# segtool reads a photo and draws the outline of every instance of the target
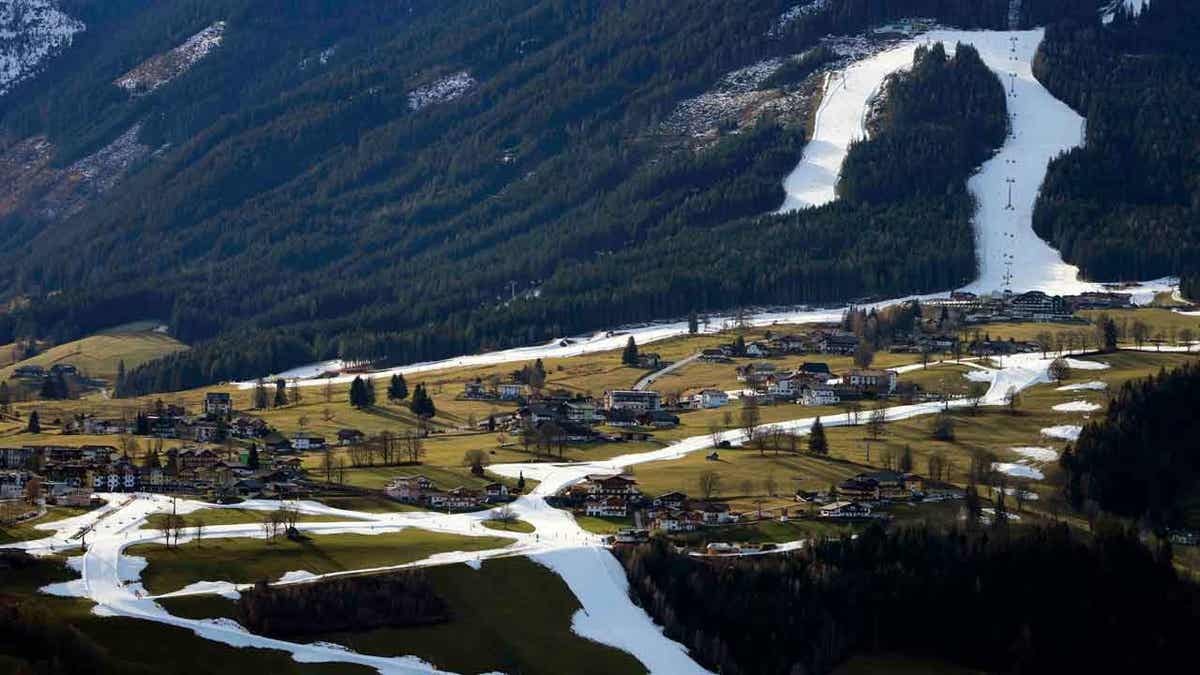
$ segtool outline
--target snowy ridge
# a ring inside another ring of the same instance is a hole
[[[806,0],[793,6],[782,13],[771,26],[767,33],[767,37],[780,37],[788,27],[801,17],[815,15],[820,13],[828,8],[831,0]]]
[[[59,10],[54,0],[0,0],[0,96],[6,94],[17,84],[33,76],[45,61],[71,45],[75,34],[86,30],[84,24]]]
[[[225,21],[217,21],[189,38],[184,43],[165,53],[151,57],[124,75],[114,81],[115,85],[125,90],[135,97],[150,93],[185,73],[222,43],[226,25]]]
[[[452,101],[462,96],[476,84],[476,80],[468,72],[464,70],[442,78],[422,87],[412,90],[408,95],[408,106],[410,110],[415,112],[431,105]]]

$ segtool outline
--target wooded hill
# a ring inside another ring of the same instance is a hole
[[[635,3],[541,0],[442,1],[122,0],[111,2],[68,0],[63,7],[89,24],[72,49],[0,103],[0,149],[36,134],[47,135],[60,167],[89,154],[140,123],[140,141],[156,151],[111,193],[63,222],[18,209],[0,224],[0,286],[32,302],[0,318],[0,341],[34,335],[60,342],[145,316],[166,316],[173,335],[196,348],[131,371],[129,392],[185,388],[219,380],[244,379],[326,357],[401,363],[535,342],[602,326],[751,304],[821,302],[945,289],[971,276],[974,266],[966,201],[936,197],[846,204],[787,217],[762,217],[783,202],[782,179],[803,153],[803,130],[767,117],[699,152],[664,148],[660,125],[681,101],[710,89],[724,74],[767,58],[802,53],[827,34],[855,33],[886,19],[923,15],[970,27],[1006,27],[1008,0],[833,0],[826,11],[778,24],[790,1],[647,0]],[[171,48],[215,21],[226,21],[224,42],[187,73],[144,96],[131,97],[111,82],[144,60]],[[458,99],[417,108],[408,95],[464,71],[476,82]],[[1027,14],[1067,11],[1031,1]]]
[[[731,675],[832,672],[853,655],[903,656],[931,671],[927,658],[976,671],[1029,673],[1155,671],[1187,658],[1188,635],[1195,631],[1196,585],[1175,575],[1168,551],[1151,551],[1139,541],[1136,532],[1105,526],[1088,542],[1061,525],[1039,528],[939,532],[925,527],[887,530],[874,524],[856,538],[822,541],[793,554],[707,562],[673,551],[665,541],[618,552],[630,579],[631,593],[672,639],[685,643],[694,658],[711,670]]]
[[[1111,401],[1104,417],[1085,426],[1077,442],[1063,453],[1061,464],[1068,473],[1067,496],[1075,507],[1081,509],[1100,509],[1144,522],[1155,527],[1200,527],[1200,419],[1195,412],[1200,396],[1200,367],[1190,364],[1144,380],[1126,383]]]
[[[1200,4],[1186,0],[1155,0],[1136,19],[1121,11],[1110,25],[1072,21],[1049,26],[1035,65],[1035,74],[1057,96],[1087,118],[1087,143],[1052,163],[1034,212],[1034,228],[1092,279],[1148,279],[1168,275],[1200,276],[1200,105]]]

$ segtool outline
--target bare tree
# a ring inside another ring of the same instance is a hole
[[[517,515],[510,505],[505,504],[492,512],[488,520],[499,522],[507,531],[518,519]]]
[[[712,499],[720,493],[721,489],[721,475],[712,469],[701,472],[698,478],[698,488],[703,499],[707,501]]]
[[[742,399],[743,404],[740,413],[740,426],[745,434],[745,439],[747,443],[754,442],[759,426],[761,417],[758,402],[756,396],[749,396]]]
[[[971,406],[971,411],[973,414],[977,413],[983,399],[986,395],[990,388],[989,384],[984,382],[971,382],[968,386],[968,391],[967,396]]]
[[[871,412],[868,421],[868,433],[873,439],[877,439],[883,436],[886,432],[886,408],[881,404],[877,404]]]
[[[194,539],[198,542],[202,540],[205,529],[205,523],[203,519],[198,518],[193,521]]]
[[[403,438],[403,448],[407,461],[414,464],[419,463],[426,453],[422,437],[419,433],[408,431]]]
[[[1006,391],[1004,401],[1011,415],[1016,415],[1019,409],[1021,402],[1021,398],[1020,393],[1015,386],[1010,386]]]
[[[708,425],[709,439],[714,448],[719,447],[725,430],[719,424],[714,421]]]
[[[773,497],[775,496],[778,489],[778,484],[773,471],[768,471],[763,481],[763,486],[768,496]]]

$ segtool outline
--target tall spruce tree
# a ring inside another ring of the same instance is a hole
[[[368,406],[367,399],[366,386],[363,380],[360,376],[356,376],[352,382],[349,391],[349,401],[351,405],[356,408],[362,408]]]
[[[811,454],[823,456],[828,454],[828,444],[823,424],[822,424],[819,415],[814,422],[810,431],[808,442],[808,447]]]
[[[632,334],[628,339],[622,354],[622,363],[627,366],[637,366],[639,361],[639,356],[638,347]]]
[[[401,401],[408,398],[409,393],[407,384],[404,378],[403,374],[397,373],[391,377],[387,392],[388,399],[391,401]]]

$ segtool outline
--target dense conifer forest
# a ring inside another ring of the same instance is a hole
[[[663,145],[661,125],[680,101],[704,92],[732,69],[809,50],[826,34],[854,34],[887,19],[923,15],[965,27],[1006,28],[1008,0],[832,0],[826,12],[801,16],[779,30],[778,17],[796,2],[752,0],[731,7],[716,0],[649,0],[634,3],[540,0],[363,1],[123,0],[111,3],[71,0],[64,5],[92,26],[67,53],[0,103],[0,149],[37,133],[54,143],[56,164],[63,167],[112,141],[136,123],[155,154],[103,200],[52,226],[19,209],[0,222],[0,285],[29,302],[0,317],[0,342],[33,335],[60,343],[123,322],[157,317],[193,349],[129,372],[129,394],[247,378],[334,356],[392,364],[543,341],[572,333],[629,322],[756,304],[823,303],[948,288],[969,278],[974,270],[969,202],[957,179],[978,144],[951,154],[953,163],[902,164],[894,155],[944,156],[948,135],[924,145],[894,128],[858,150],[864,175],[881,167],[905,168],[907,180],[929,171],[921,191],[896,199],[906,184],[890,184],[861,199],[785,217],[764,216],[783,202],[782,180],[804,150],[804,129],[769,116],[698,151]],[[130,97],[111,84],[115,77],[218,20],[228,22],[223,44],[183,76],[144,96]],[[463,70],[476,82],[460,99],[414,109],[408,93]],[[1077,3],[1028,2],[1022,21],[1065,17]],[[972,70],[964,60],[941,77]]]
[[[1183,0],[1155,0],[1135,19],[1121,11],[1110,25],[1073,21],[1049,25],[1035,67],[1035,74],[1057,96],[1087,118],[1087,143],[1052,163],[1034,214],[1035,231],[1062,251],[1065,259],[1078,265],[1086,276],[1098,279],[1149,279],[1167,275],[1200,275],[1200,147],[1195,140],[1200,137],[1200,4]]]
[[[1064,452],[1060,462],[1068,473],[1067,496],[1076,508],[1093,510],[1097,508],[1124,516],[1143,520],[1154,527],[1200,527],[1200,513],[1195,510],[1200,501],[1200,417],[1196,412],[1200,399],[1200,366],[1189,364],[1169,372],[1163,371],[1154,377],[1126,383],[1112,400],[1104,417],[1086,426],[1075,444]]]
[[[666,543],[654,543],[620,553],[635,598],[665,628],[666,636],[686,644],[694,657],[713,671],[734,675],[758,673],[829,673],[855,654],[900,654],[919,660],[929,657],[985,672],[1151,672],[1168,669],[1186,659],[1200,599],[1196,586],[1175,576],[1168,549],[1149,551],[1133,532],[1105,525],[1088,542],[1061,525],[1009,532],[1004,528],[967,532],[940,532],[919,528],[888,531],[875,525],[855,539],[828,540],[793,555],[744,558],[732,563],[708,563],[674,552]]]
[[[274,587],[260,583],[254,590],[242,593],[237,603],[238,621],[253,632],[273,637],[287,638],[341,631],[364,631],[382,627],[400,627],[432,624],[449,620],[449,607],[437,594],[422,572],[418,570],[330,579],[316,583]]]

